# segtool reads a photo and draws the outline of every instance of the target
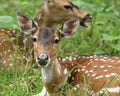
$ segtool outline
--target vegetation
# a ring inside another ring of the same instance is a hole
[[[120,1],[118,0],[74,0],[73,2],[80,7],[88,11],[93,17],[93,22],[87,25],[90,26],[86,29],[81,27],[72,38],[62,40],[59,45],[59,55],[62,57],[78,54],[79,55],[100,54],[114,56],[120,56],[120,6]],[[0,70],[0,96],[30,96],[32,95],[40,92],[42,88],[42,84],[40,78],[40,70],[41,69],[37,70],[33,68],[35,63],[34,64],[30,66],[28,62],[26,67],[22,70],[23,71],[14,69],[8,70]],[[15,29],[19,29],[19,27],[17,23],[16,14],[18,11],[23,12],[27,14],[32,17],[36,15],[37,10],[40,8],[42,0],[10,0],[6,2],[6,0],[0,0],[0,27],[3,27]]]

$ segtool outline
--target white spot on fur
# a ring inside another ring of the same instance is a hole
[[[106,66],[101,65],[103,66],[100,66],[100,68],[104,68]]]
[[[80,69],[78,69],[78,72],[80,72]]]
[[[114,76],[116,75],[116,73],[112,73],[109,75]]]
[[[111,77],[111,75],[105,75],[106,78]]]
[[[76,57],[75,57],[72,59],[76,60]]]
[[[103,70],[103,72],[107,72],[109,70]]]
[[[87,65],[90,65],[92,63],[87,63]]]
[[[80,88],[80,84],[77,84],[76,87],[79,88]]]
[[[92,77],[95,77],[96,75],[96,73],[92,74]]]
[[[111,60],[111,62],[116,62],[113,60]]]
[[[72,81],[73,80],[76,78],[72,77]]]
[[[104,77],[105,76],[102,75],[95,77],[95,79],[100,79]]]
[[[13,30],[13,34],[14,33],[17,31]]]
[[[88,71],[91,73],[94,71],[92,70]]]
[[[69,60],[72,61],[72,57],[69,57]]]
[[[64,58],[62,58],[62,62],[65,62],[67,60]]]
[[[72,65],[73,66],[74,66],[73,62]]]
[[[105,92],[116,93],[120,93],[120,87],[116,87],[112,88],[104,88],[100,90],[100,94],[102,90],[103,93],[103,91]]]
[[[81,68],[86,68],[86,66],[84,66]]]
[[[87,71],[89,70],[85,71],[86,75],[89,71]]]
[[[93,58],[95,56],[89,56],[89,58]]]
[[[65,76],[68,72],[66,67],[64,70],[64,71]]]
[[[3,64],[7,63],[5,62],[7,61],[3,61]]]
[[[11,67],[14,65],[11,63],[10,66]]]
[[[100,59],[97,58],[94,60],[98,61]]]
[[[84,67],[82,70],[83,71],[85,71]]]
[[[106,60],[104,59],[100,59],[101,61],[106,62]]]
[[[11,52],[10,48],[8,51],[9,52]]]
[[[107,66],[110,68],[113,66],[109,65]]]

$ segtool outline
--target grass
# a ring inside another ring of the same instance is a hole
[[[68,39],[64,39],[60,42],[59,47],[59,55],[63,57],[77,54],[79,55],[98,54],[102,54],[114,56],[120,56],[120,27],[119,29],[120,23],[120,9],[119,4],[120,6],[120,1],[118,0],[90,0],[74,0],[74,3],[86,10],[91,14],[92,14],[93,18],[94,18],[92,23],[88,24],[90,26],[86,29],[82,28],[79,28],[78,32],[72,37]],[[39,70],[34,69],[35,63],[31,63],[31,59],[29,59],[25,66],[22,70],[17,70],[16,65],[14,69],[6,70],[4,71],[0,70],[0,96],[30,96],[34,94],[39,93],[42,88],[42,84],[40,78],[41,75]],[[4,27],[8,28],[19,29],[17,22],[16,16],[16,12],[19,11],[25,12],[27,14],[31,16],[31,17],[36,15],[36,11],[40,8],[42,0],[14,0],[16,1],[10,0],[6,2],[5,0],[1,0],[0,3],[0,27]]]

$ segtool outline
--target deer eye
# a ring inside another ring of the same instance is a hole
[[[68,9],[72,10],[72,7],[69,5],[65,5],[64,8],[68,10],[70,10]]]
[[[33,42],[36,42],[37,40],[37,38],[33,37]]]

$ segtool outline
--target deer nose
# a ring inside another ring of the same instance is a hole
[[[48,55],[45,53],[40,53],[38,57],[37,56],[37,61],[40,66],[44,66],[47,65],[48,61]]]
[[[87,14],[84,18],[83,22],[84,21],[89,22],[92,22],[93,17],[89,14]]]

